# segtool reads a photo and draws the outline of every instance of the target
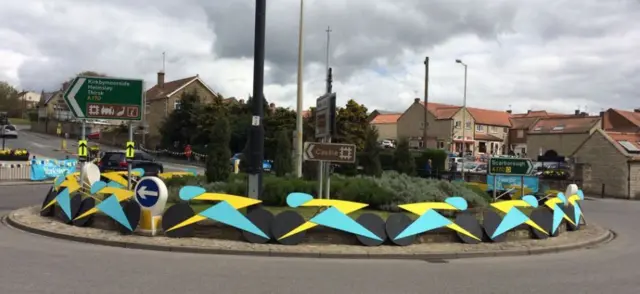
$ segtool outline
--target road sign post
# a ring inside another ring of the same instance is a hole
[[[531,160],[527,158],[494,157],[489,160],[488,170],[488,174],[494,175],[493,192],[493,197],[495,200],[497,193],[497,178],[499,175],[512,176],[521,176],[521,194],[525,193],[524,192],[524,176],[531,174],[533,170],[533,164]]]
[[[76,118],[85,119],[90,118],[116,120],[123,120],[138,121],[142,119],[144,84],[142,80],[103,77],[97,77],[79,76],[73,80],[63,96],[71,111]]]
[[[154,177],[143,177],[138,182],[134,189],[135,195],[135,199],[141,207],[140,229],[142,233],[150,235],[156,235],[160,227],[161,217],[167,202],[168,192],[166,185],[160,178]]]
[[[316,99],[316,110],[315,114],[316,130],[315,136],[322,143],[330,143],[332,135],[335,133],[336,99],[336,94],[330,92],[329,83],[327,89],[327,93]],[[318,197],[329,199],[330,193],[330,164],[321,160],[318,164]],[[330,72],[328,71],[327,82],[330,83]]]
[[[311,142],[304,142],[304,159],[310,161],[321,161],[345,163],[355,163],[356,155],[356,146],[352,144],[325,143]]]

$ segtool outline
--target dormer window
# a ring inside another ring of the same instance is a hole
[[[532,130],[535,131],[541,131],[542,128],[539,126],[537,127],[536,127]]]
[[[561,124],[562,125],[558,125],[552,128],[552,131],[560,131],[564,130],[565,126]]]

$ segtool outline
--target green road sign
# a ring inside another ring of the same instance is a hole
[[[143,105],[143,80],[80,76],[74,79],[64,94],[64,99],[76,118],[88,118],[122,120],[141,120]]]
[[[533,162],[529,159],[518,158],[498,157],[492,157],[489,162],[488,173],[492,175],[528,175],[532,173],[533,169]]]

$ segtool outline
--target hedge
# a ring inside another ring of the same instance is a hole
[[[490,197],[487,193],[461,182],[452,182],[412,177],[392,171],[387,171],[379,178],[364,176],[346,177],[338,175],[331,178],[331,198],[364,203],[368,203],[371,208],[390,211],[398,211],[397,205],[401,204],[421,202],[441,201],[451,196],[460,196],[466,199],[471,207],[482,207],[488,204]],[[265,175],[263,183],[264,187],[261,199],[266,206],[286,206],[286,196],[292,192],[302,192],[317,196],[317,182],[309,180],[290,177],[276,177],[272,175]],[[196,185],[201,186],[209,192],[216,192],[237,195],[246,195],[246,175],[240,174],[231,176],[227,182],[207,183],[205,177],[176,177],[166,181],[169,191],[169,202],[179,202],[178,192],[181,187],[187,185]]]

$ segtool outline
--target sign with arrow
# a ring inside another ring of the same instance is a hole
[[[304,159],[310,161],[323,161],[347,163],[354,163],[356,159],[356,146],[353,144],[320,143],[320,142],[304,142]]]
[[[159,210],[160,211],[164,210],[164,206],[166,202],[168,195],[167,188],[164,182],[160,178],[154,177],[143,177],[137,184],[134,189],[136,201],[141,205],[143,209],[147,209],[153,211]]]
[[[526,158],[520,158],[498,157],[491,157],[489,161],[488,170],[488,174],[493,175],[507,175],[522,176],[531,174],[533,170],[533,164],[531,160]]]
[[[134,145],[135,147],[135,145],[133,141],[128,141],[126,144],[126,158],[128,159],[132,159],[134,158],[135,150]]]
[[[76,118],[93,118],[117,120],[133,120],[137,121],[141,120],[143,107],[144,80],[127,79],[104,77],[79,76],[72,81],[63,96],[71,111]]]
[[[82,158],[86,158],[88,154],[88,148],[87,141],[85,140],[79,140],[78,145],[78,157],[82,159]]]

